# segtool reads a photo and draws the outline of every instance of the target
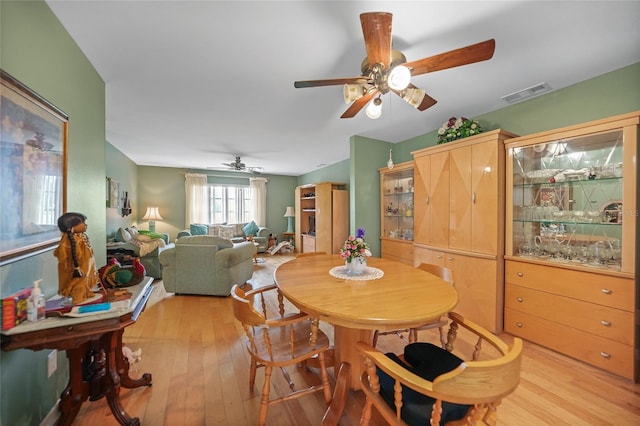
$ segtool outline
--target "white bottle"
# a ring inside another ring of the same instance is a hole
[[[42,280],[36,280],[33,284],[33,288],[30,296],[27,302],[27,318],[29,322],[35,322],[44,319],[45,317],[46,300],[42,294],[39,285]]]

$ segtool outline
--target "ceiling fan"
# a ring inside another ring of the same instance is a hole
[[[412,76],[428,73],[487,60],[492,57],[495,49],[495,39],[489,40],[418,60],[408,62],[402,52],[392,49],[392,14],[385,12],[368,12],[360,15],[367,56],[362,62],[360,77],[318,80],[296,81],[293,87],[302,88],[337,85],[344,85],[344,98],[346,103],[352,102],[349,108],[342,114],[340,118],[352,118],[373,99],[366,110],[367,116],[377,119],[381,114],[381,95],[392,91],[418,110],[422,111],[436,104],[436,100],[410,82]]]
[[[236,156],[234,162],[226,163],[221,163],[227,168],[224,170],[229,170],[241,172],[250,172],[258,174],[263,171],[263,167],[253,166],[246,166],[241,160],[241,156]]]

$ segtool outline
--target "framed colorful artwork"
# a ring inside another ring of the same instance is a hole
[[[0,206],[0,265],[39,253],[57,245],[60,235],[56,220],[66,211],[66,183],[68,128],[68,116],[55,106],[4,71],[0,70],[1,85],[0,98]]]

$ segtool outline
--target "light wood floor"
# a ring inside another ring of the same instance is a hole
[[[263,371],[259,369],[254,392],[248,389],[248,359],[244,345],[242,329],[232,314],[230,298],[165,295],[160,280],[153,284],[160,289],[154,296],[161,299],[148,308],[125,333],[125,343],[134,350],[142,347],[142,360],[132,367],[132,377],[148,372],[153,374],[153,384],[150,388],[123,389],[121,395],[122,403],[130,415],[139,417],[143,425],[225,425],[234,426],[257,424],[260,391]],[[640,384],[635,384],[525,341],[521,380],[518,389],[503,402],[498,411],[498,425],[640,425]],[[321,393],[274,405],[269,410],[268,425],[319,425],[325,408]],[[74,425],[117,425],[104,400],[85,403]],[[362,393],[351,391],[341,425],[358,425],[363,402]],[[401,352],[404,342],[395,336],[381,336],[377,347],[383,351]],[[310,372],[294,367],[290,372],[295,383],[319,382],[314,370]],[[274,372],[272,379],[272,396],[289,389],[281,374]],[[254,278],[259,275],[258,286],[271,280],[272,269],[257,266]],[[421,340],[436,342],[437,331],[420,333]],[[323,323],[322,328],[332,338],[332,326]],[[374,425],[384,424],[379,417],[374,417]],[[288,259],[275,256],[279,262]]]

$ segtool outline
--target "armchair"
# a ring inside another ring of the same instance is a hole
[[[160,254],[160,262],[163,267],[163,280],[166,291],[181,294],[193,294],[223,296],[229,296],[233,284],[243,284],[253,276],[253,258],[256,251],[254,244],[247,242],[234,243],[225,239],[204,235],[197,236],[184,236],[178,239],[173,247],[164,251]]]
[[[413,343],[405,347],[404,354],[400,355],[381,353],[366,342],[357,342],[357,349],[365,358],[366,370],[361,376],[362,388],[367,397],[360,425],[368,425],[371,417],[371,409],[373,404],[389,424],[398,426],[423,424],[442,425],[492,425],[496,423],[497,408],[501,400],[513,392],[519,384],[521,362],[522,340],[515,337],[511,346],[493,334],[456,313],[450,312],[451,325],[445,349],[429,343]],[[454,351],[453,345],[459,330],[473,337],[464,341],[459,345],[466,351]]]

